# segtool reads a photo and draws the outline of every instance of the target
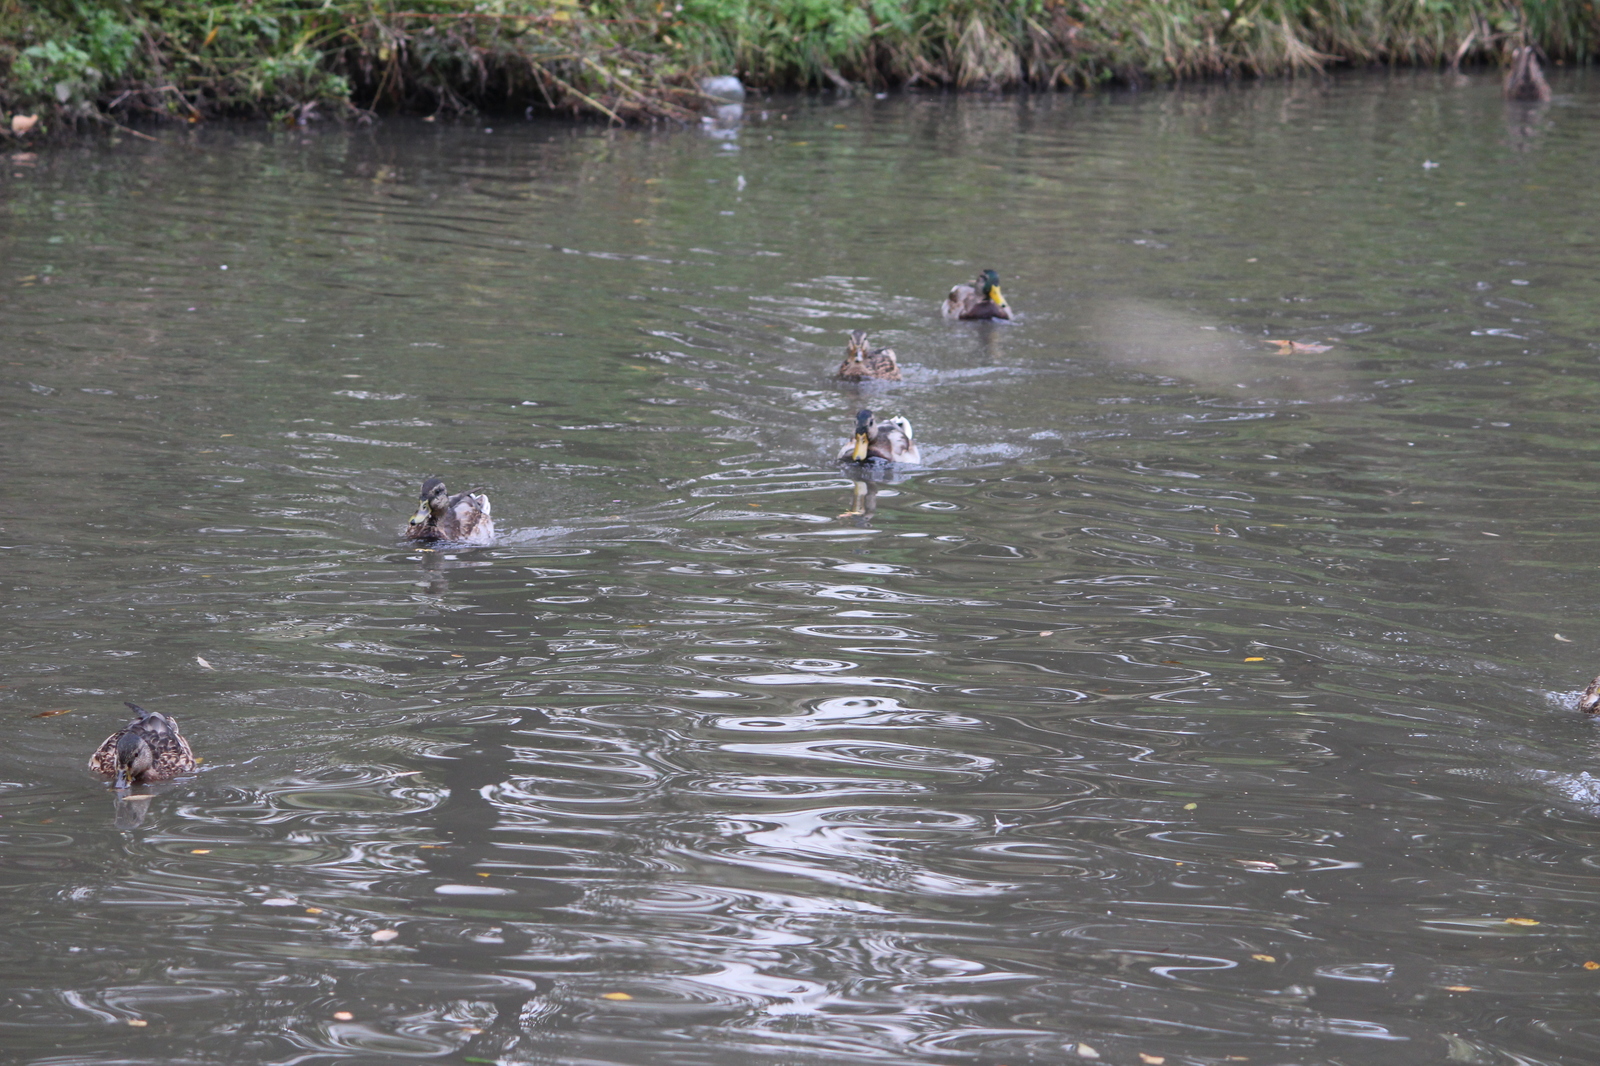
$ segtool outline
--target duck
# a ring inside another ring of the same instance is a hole
[[[920,451],[913,439],[912,425],[901,415],[880,423],[872,409],[863,409],[857,412],[853,440],[840,451],[838,460],[856,463],[866,463],[876,459],[892,462],[921,463]]]
[[[147,710],[131,702],[126,702],[136,716],[124,727],[107,738],[93,754],[88,764],[91,771],[112,780],[112,786],[121,792],[135,785],[164,781],[196,769],[197,762],[187,741],[180,733],[177,720],[171,716]]]
[[[1597,676],[1588,686],[1581,695],[1578,702],[1578,709],[1589,715],[1600,715],[1600,676]]]
[[[404,534],[408,540],[427,542],[441,541],[486,544],[494,539],[490,500],[481,492],[465,492],[450,496],[441,478],[429,477],[422,483],[419,506],[409,521]]]
[[[855,382],[870,380],[902,381],[896,354],[893,349],[885,347],[874,350],[869,345],[866,331],[852,330],[850,335],[845,358],[835,375],[837,379]]]
[[[1012,312],[1000,290],[998,274],[994,269],[987,269],[978,274],[973,285],[959,284],[951,289],[943,305],[943,315],[948,318],[969,319],[1012,319]]]

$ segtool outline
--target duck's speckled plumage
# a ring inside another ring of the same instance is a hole
[[[996,319],[1011,320],[1012,312],[999,287],[998,274],[992,268],[980,272],[972,285],[959,284],[951,289],[943,305],[942,311],[945,317],[964,319]]]
[[[908,420],[900,415],[880,423],[871,409],[862,409],[857,413],[855,431],[851,442],[846,444],[837,457],[841,461],[859,463],[877,460],[907,463],[921,463],[921,456],[913,437],[912,427]]]
[[[1581,695],[1578,704],[1578,708],[1585,713],[1591,715],[1600,715],[1600,676],[1597,676],[1589,685]]]
[[[902,379],[896,354],[891,348],[871,349],[865,331],[856,330],[851,332],[844,361],[840,365],[836,374],[837,379],[849,381],[877,380],[898,381]]]
[[[95,751],[88,764],[91,771],[113,780],[114,787],[122,790],[135,785],[163,781],[194,770],[197,764],[188,743],[179,731],[177,720],[169,715],[148,711],[129,701],[127,706],[135,712],[135,717],[123,728],[114,733]]]
[[[491,543],[495,537],[489,498],[481,493],[467,492],[449,496],[442,479],[431,477],[423,481],[419,507],[410,520],[404,534],[407,539],[425,542],[440,541],[481,545]]]

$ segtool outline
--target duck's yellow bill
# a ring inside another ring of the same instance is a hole
[[[865,433],[859,433],[855,435],[854,448],[852,456],[854,461],[861,462],[867,460],[869,445],[869,439]]]
[[[987,293],[987,298],[996,305],[1002,307],[1006,306],[1006,302],[998,286],[992,286]]]
[[[428,521],[431,511],[427,501],[423,501],[415,513],[410,520],[410,524],[417,525],[424,524]]]

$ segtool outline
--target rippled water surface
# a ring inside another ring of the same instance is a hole
[[[0,428],[5,474],[0,779],[0,1044],[10,1062],[288,1064],[407,1062],[728,1066],[1123,1064],[1573,1064],[1599,1058],[1600,744],[1574,697],[1595,670],[1600,568],[1594,417],[1600,406],[1600,84],[1569,74],[1549,107],[1506,106],[1493,78],[1424,75],[1093,97],[764,100],[733,131],[618,131],[511,120],[295,130],[214,127],[0,158]],[[203,762],[200,773],[121,803],[83,767],[128,700],[177,715]],[[487,549],[418,551],[398,537],[425,475],[491,494],[501,538]],[[912,420],[928,465],[859,489],[829,463],[863,403]],[[1000,270],[1014,324],[946,323],[935,312],[944,290],[986,266]],[[899,350],[906,381],[859,392],[828,380],[854,327]]]

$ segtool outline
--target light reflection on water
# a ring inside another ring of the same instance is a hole
[[[935,1063],[1104,1062],[1579,1062],[1595,1054],[1588,919],[1595,897],[1596,741],[1573,699],[1596,667],[1585,635],[1595,554],[1588,426],[1600,336],[1592,310],[1595,92],[1574,74],[1549,109],[1504,106],[1491,78],[1374,78],[1122,97],[769,101],[731,138],[514,124],[279,132],[221,128],[5,160],[4,426],[12,504],[0,525],[7,613],[0,827],[5,843],[0,1030],[19,1062]],[[128,698],[179,714],[204,766],[125,812],[81,768]],[[492,494],[501,541],[488,550],[408,549],[396,535],[428,474]],[[928,467],[869,484],[828,465],[863,402],[913,419]],[[993,264],[1021,314],[1012,325],[946,323],[934,310],[945,286]],[[900,351],[906,382],[855,390],[826,380],[852,327]],[[1279,352],[1267,336],[1328,348]]]

